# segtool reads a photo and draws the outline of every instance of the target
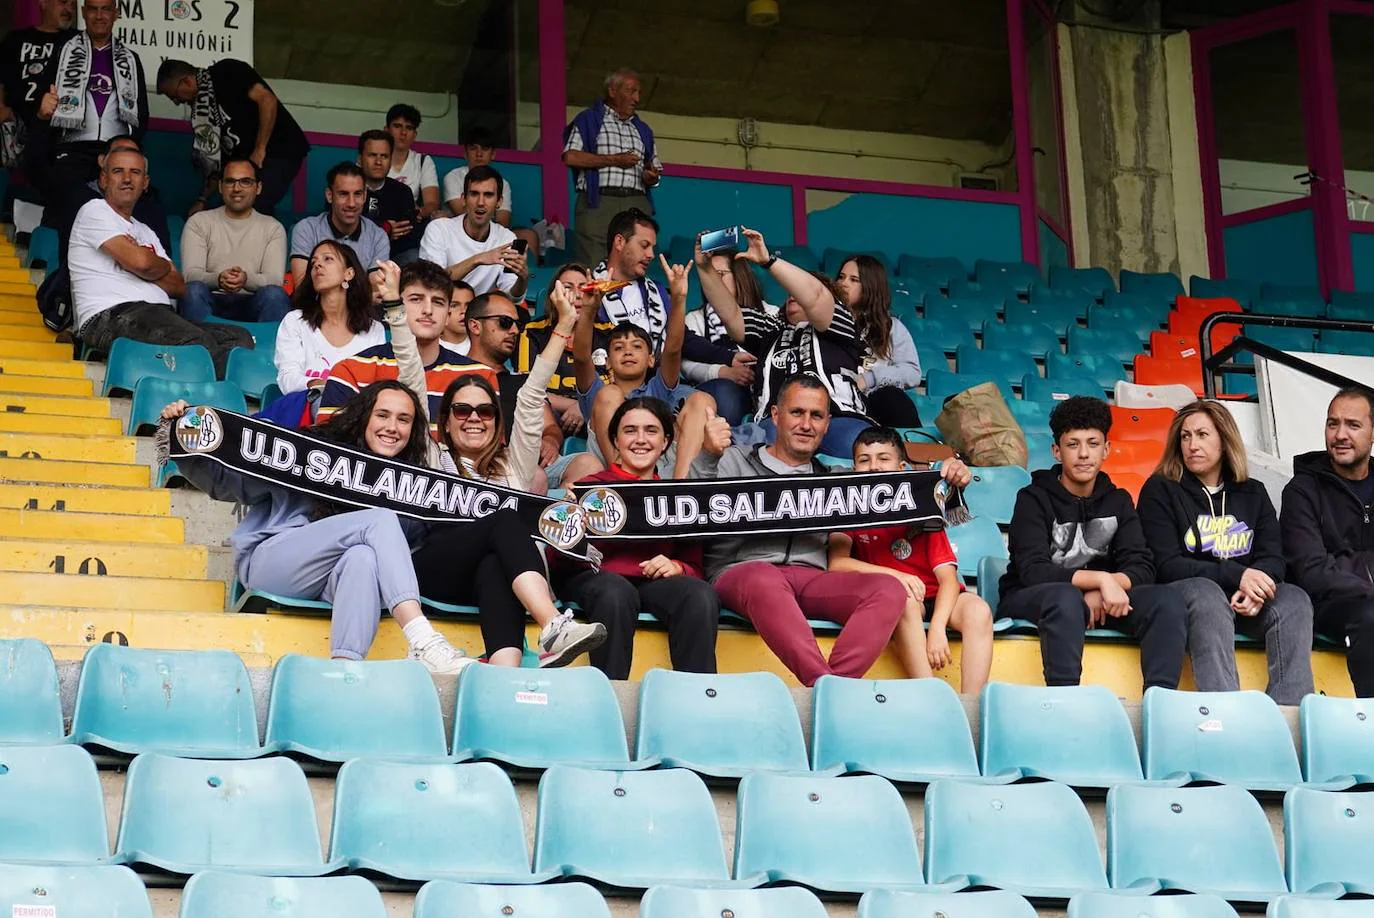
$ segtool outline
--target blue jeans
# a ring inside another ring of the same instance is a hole
[[[709,394],[715,399],[717,414],[728,421],[731,426],[737,426],[741,424],[745,415],[752,409],[754,401],[750,392],[744,387],[730,380],[718,378],[701,384],[696,387],[699,391]]]
[[[290,311],[291,305],[289,296],[282,287],[273,285],[260,288],[252,293],[231,293],[214,291],[204,282],[188,282],[186,292],[178,301],[178,312],[185,318],[194,322],[202,322],[214,316],[241,321],[264,322],[278,322]]]
[[[826,433],[821,442],[819,453],[842,459],[852,459],[854,441],[862,431],[873,425],[864,419],[846,417],[832,417]],[[760,421],[755,421],[734,427],[733,444],[743,446],[750,446],[758,444],[772,444],[776,439],[776,429],[770,417]]]

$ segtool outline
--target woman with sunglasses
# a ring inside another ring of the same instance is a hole
[[[178,466],[188,481],[216,500],[234,501],[247,511],[230,537],[236,576],[246,587],[302,599],[323,600],[331,604],[331,657],[361,661],[366,656],[379,628],[379,609],[388,608],[410,644],[409,655],[435,673],[453,674],[472,661],[450,645],[422,613],[409,543],[420,540],[426,525],[382,509],[355,510],[325,502],[311,496],[228,470],[207,457],[178,458]],[[363,389],[345,404],[327,424],[311,429],[314,436],[387,458],[423,466],[430,438],[419,398],[397,381],[383,381]],[[169,427],[188,410],[186,401],[178,401],[164,407],[159,438],[171,434]]]
[[[526,613],[541,626],[538,649],[541,667],[562,666],[603,643],[606,633],[604,625],[577,623],[569,612],[560,613],[553,602],[542,555],[529,528],[513,510],[503,510],[474,521],[433,528],[413,559],[422,593],[429,598],[452,604],[477,604],[487,661],[495,665],[520,666],[523,654]],[[469,374],[451,382],[440,401],[441,468],[461,476],[519,490],[529,490],[538,467],[546,391],[574,327],[576,311],[564,290],[556,287],[549,300],[558,313],[555,328],[517,395],[513,426],[507,447],[503,421],[495,390],[484,377]]]

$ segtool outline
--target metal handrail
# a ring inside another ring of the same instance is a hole
[[[1311,328],[1318,331],[1327,330],[1374,332],[1374,322],[1354,320],[1224,312],[1208,314],[1199,328],[1199,347],[1202,361],[1204,394],[1208,399],[1216,396],[1216,377],[1224,370],[1254,374],[1254,366],[1233,364],[1231,360],[1237,354],[1247,351],[1340,388],[1365,385],[1357,381],[1261,342],[1242,336],[1237,337],[1213,355],[1212,351],[1211,330],[1220,323],[1277,327]]]

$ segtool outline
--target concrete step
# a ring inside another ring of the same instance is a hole
[[[9,375],[81,379],[88,378],[83,362],[70,359],[70,354],[66,353],[54,359],[32,359],[19,356],[8,356],[0,355],[0,374]]]
[[[149,611],[223,613],[225,598],[225,583],[204,580],[103,576],[96,581],[90,577],[51,573],[15,572],[0,572],[0,593],[11,605],[38,604],[53,606],[81,606],[92,609],[122,610],[135,606]]]
[[[40,322],[36,324],[29,322],[18,323],[10,321],[11,313],[0,313],[0,340],[11,341],[29,341],[45,343],[55,343],[55,335]],[[70,353],[71,345],[64,345]]]
[[[7,394],[27,394],[53,396],[88,397],[95,395],[96,391],[93,381],[86,377],[72,377],[68,376],[56,378],[40,375],[27,375],[11,372],[6,372],[0,367],[0,392]]]
[[[102,542],[132,542],[178,544],[184,541],[184,523],[180,517],[90,512],[0,508],[0,532],[10,536],[47,539],[66,539]]]
[[[0,357],[7,358],[24,358],[46,360],[70,361],[72,357],[72,345],[52,342],[18,341],[6,340],[0,337]]]
[[[25,412],[0,412],[0,433],[57,434],[76,436],[92,436],[117,437],[123,435],[123,425],[118,419],[109,417],[83,417],[67,415],[53,415]]]
[[[13,414],[32,413],[78,417],[114,417],[112,399],[100,397],[79,397],[18,393],[6,391],[0,391],[0,411]],[[15,377],[0,380],[0,390],[5,389],[6,383],[12,382]],[[127,411],[128,402],[127,398],[124,402]]]
[[[50,485],[11,483],[0,483],[0,508],[137,515],[142,516],[169,516],[172,511],[172,493],[166,489],[97,487],[69,485]]]
[[[39,573],[51,572],[69,575],[96,574],[103,570],[107,576],[159,579],[209,580],[209,549],[196,545],[85,541],[33,538],[10,538],[0,542],[0,571]],[[86,584],[86,589],[96,593],[102,589],[101,583]]]
[[[33,458],[116,463],[129,463],[137,461],[137,444],[134,438],[121,436],[74,436],[58,434],[16,433],[0,433],[0,454],[11,456],[29,456]]]
[[[92,485],[107,485],[125,487],[149,487],[151,481],[150,470],[146,465],[26,458],[14,457],[0,457],[0,481]]]

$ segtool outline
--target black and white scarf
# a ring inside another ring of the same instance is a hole
[[[223,153],[222,134],[227,118],[216,97],[211,76],[208,69],[202,69],[196,75],[196,93],[192,103],[191,119],[193,135],[192,157],[197,169],[207,177],[218,175],[221,170]]]
[[[362,508],[380,508],[432,523],[461,523],[511,508],[528,522],[533,536],[566,554],[599,563],[599,554],[585,539],[639,540],[672,537],[688,539],[809,532],[906,524],[929,530],[967,520],[961,492],[948,486],[936,472],[856,473],[758,478],[613,482],[579,489],[574,500],[557,500],[383,457],[221,409],[192,407],[175,423],[162,423],[157,437],[158,459],[210,459],[233,471],[336,504]]]
[[[666,333],[667,311],[662,288],[652,279],[646,277],[634,282],[630,286],[606,294],[602,301],[602,319],[614,325],[624,321],[630,322],[644,329],[654,342],[655,351],[661,348]],[[601,261],[592,272],[594,279],[601,280],[609,279],[610,274],[607,262]],[[625,294],[632,289],[638,290],[640,303],[626,302]]]
[[[57,106],[51,118],[51,126],[64,130],[77,130],[84,125],[93,49],[89,38],[83,30],[64,44],[59,58],[57,76]],[[112,55],[118,120],[132,128],[139,127],[137,62],[132,50],[112,38]]]

